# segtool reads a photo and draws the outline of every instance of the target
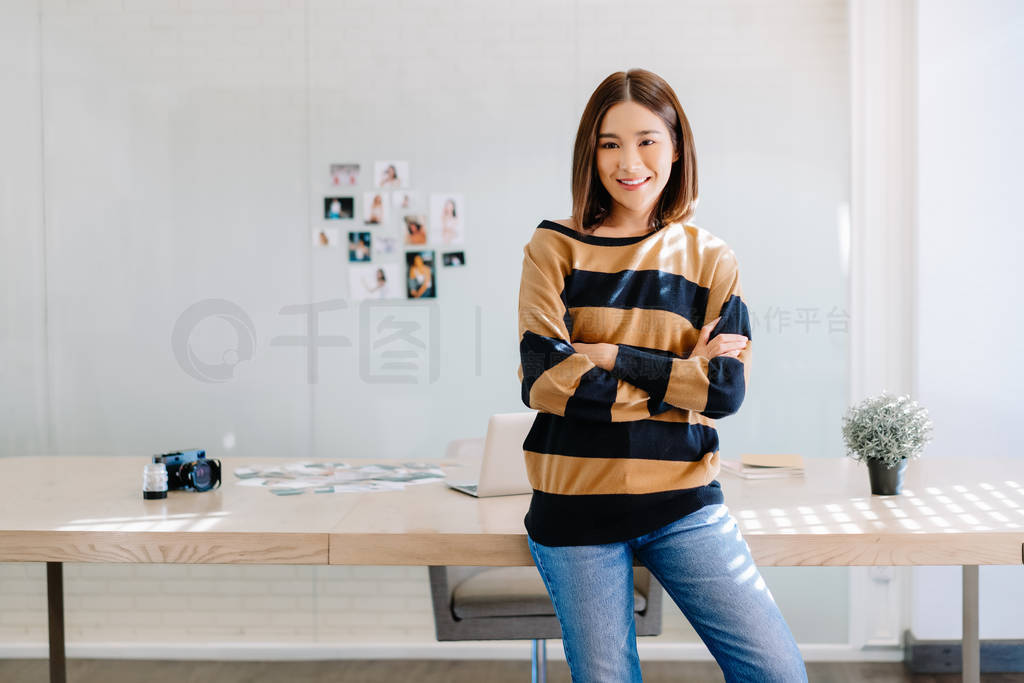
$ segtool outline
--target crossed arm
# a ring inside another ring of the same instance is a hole
[[[707,308],[698,342],[688,358],[656,354],[625,345],[572,343],[565,322],[567,310],[561,296],[565,278],[557,259],[533,240],[525,248],[519,300],[520,367],[517,373],[522,384],[522,400],[528,407],[562,416],[609,422],[640,420],[676,407],[717,419],[738,411],[744,397],[751,354],[749,318],[742,296],[735,256],[730,250],[719,257],[709,289]]]

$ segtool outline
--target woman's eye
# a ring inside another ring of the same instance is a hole
[[[602,149],[611,149],[610,145],[617,145],[613,142],[606,142],[599,147]],[[649,142],[653,144],[655,141],[651,139],[644,139],[641,144],[644,143]]]

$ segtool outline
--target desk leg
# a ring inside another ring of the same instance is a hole
[[[966,683],[980,683],[980,652],[979,629],[979,569],[977,565],[962,565],[962,680]]]
[[[66,669],[64,639],[64,618],[63,595],[62,562],[47,562],[47,581],[48,603],[50,679],[51,683],[66,683]]]

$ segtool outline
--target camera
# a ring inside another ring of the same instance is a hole
[[[207,491],[217,487],[221,484],[221,462],[217,459],[207,459],[204,449],[193,449],[182,451],[174,452],[153,456],[153,463],[163,463],[167,471],[167,490],[194,490],[198,492]]]

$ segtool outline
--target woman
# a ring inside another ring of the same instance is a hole
[[[407,283],[409,298],[428,298],[434,296],[433,289],[433,285],[431,268],[426,264],[421,254],[415,253],[412,257],[407,276]]]
[[[724,241],[690,223],[698,200],[695,150],[688,121],[671,86],[652,72],[635,69],[610,75],[590,97],[578,129],[573,162],[573,218],[558,221],[542,220],[525,248],[519,305],[522,399],[539,413],[522,447],[533,492],[525,523],[532,557],[544,581],[561,626],[567,661],[574,681],[640,681],[632,595],[634,558],[651,571],[697,631],[730,681],[807,681],[802,656],[727,507],[718,481],[718,436],[714,421],[737,411],[744,397],[751,355],[749,318],[741,290],[736,256]]]

